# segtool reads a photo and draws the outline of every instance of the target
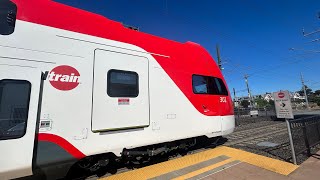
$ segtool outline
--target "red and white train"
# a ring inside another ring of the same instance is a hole
[[[48,179],[58,179],[70,175],[74,171],[81,170],[95,172],[112,162],[155,156],[174,150],[187,148],[195,144],[198,137],[219,137],[233,132],[235,124],[231,97],[222,74],[214,60],[204,48],[193,42],[180,43],[151,35],[128,28],[119,23],[98,15],[71,7],[49,0],[0,0],[0,179],[27,178],[33,179],[38,176]]]

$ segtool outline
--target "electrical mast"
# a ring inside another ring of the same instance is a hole
[[[303,87],[305,98],[307,108],[309,108],[308,97],[307,96],[306,89],[306,85],[305,87],[303,76],[301,71],[301,75],[300,73],[301,77],[301,82]]]
[[[248,78],[249,77],[247,74],[244,76],[245,80],[248,93],[249,101],[251,109],[252,107],[252,99],[251,92],[249,87]]]
[[[216,47],[217,57],[218,65],[220,70],[223,70],[221,62],[220,53],[219,45],[217,43]]]

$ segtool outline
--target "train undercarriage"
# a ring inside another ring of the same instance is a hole
[[[123,149],[120,157],[116,156],[112,153],[101,154],[92,156],[85,157],[74,164],[70,169],[65,179],[84,179],[89,176],[95,175],[99,177],[103,176],[107,173],[113,174],[117,173],[118,169],[124,168],[131,169],[139,168],[168,160],[171,158],[185,155],[194,150],[204,148],[212,148],[220,144],[221,144],[223,138],[219,137],[209,138],[205,136],[198,137],[175,141],[141,147],[130,149]]]

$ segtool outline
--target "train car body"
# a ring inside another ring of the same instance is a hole
[[[183,43],[176,42],[126,28],[120,23],[108,19],[104,17],[48,0],[1,0],[0,5],[0,150],[0,179],[9,179],[23,177],[31,177],[41,172],[48,179],[58,179],[64,177],[74,164],[88,157],[94,157],[105,154],[112,154],[116,157],[122,157],[125,149],[129,149],[201,136],[214,137],[231,133],[235,127],[232,102],[223,77],[218,67],[207,51],[199,45],[191,42]],[[97,161],[99,166],[107,162]]]

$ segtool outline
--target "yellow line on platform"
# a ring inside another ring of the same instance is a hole
[[[283,175],[287,175],[289,174],[299,167],[299,166],[293,164],[263,156],[233,148],[222,146],[212,149],[208,150],[194,154],[188,155],[175,159],[157,164],[126,172],[118,174],[105,178],[100,178],[107,180],[118,180],[149,179],[155,177],[174,171],[208,160],[219,156],[224,155],[230,157],[230,159],[208,166],[208,167],[213,168],[226,163],[233,160],[239,160],[250,164],[259,167],[278,173]],[[192,175],[194,176],[201,173],[209,168],[206,167],[197,171],[191,172],[186,175]]]

